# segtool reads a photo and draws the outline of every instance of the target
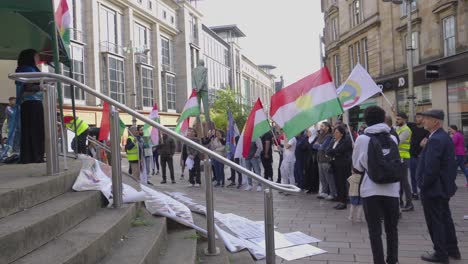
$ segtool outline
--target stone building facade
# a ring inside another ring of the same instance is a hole
[[[324,14],[325,24],[323,41],[325,45],[325,63],[329,68],[337,86],[345,81],[355,64],[359,63],[364,66],[382,89],[387,98],[394,103],[398,111],[408,112],[411,102],[408,98],[407,63],[407,54],[412,53],[414,63],[415,111],[419,112],[429,108],[441,108],[448,114],[446,124],[456,124],[468,136],[468,67],[465,66],[468,61],[468,0],[414,0],[398,5],[378,0],[322,0],[322,10]],[[359,107],[350,110],[350,122],[356,124],[362,122],[362,111],[367,105],[377,104],[390,111],[390,107],[382,96],[375,96]],[[412,14],[412,49],[408,49],[406,42],[408,11]],[[435,65],[439,67],[439,78],[431,79],[426,78],[425,71],[427,65]]]

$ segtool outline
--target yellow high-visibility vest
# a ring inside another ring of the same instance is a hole
[[[406,131],[408,131],[409,135],[407,139],[404,141],[400,141],[399,146],[399,150],[401,158],[408,159],[410,158],[410,147],[412,131],[411,130],[407,125],[405,125],[403,126],[398,128],[396,131],[398,135]]]
[[[137,161],[139,160],[138,149],[138,144],[133,136],[129,136],[128,139],[130,139],[134,146],[132,149],[128,149],[126,150],[128,161]]]
[[[80,135],[87,130],[88,130],[89,126],[85,121],[78,117],[77,117],[76,121],[77,127],[76,132],[78,137]],[[68,123],[67,122],[66,127],[74,132],[75,132],[75,123],[73,119]]]

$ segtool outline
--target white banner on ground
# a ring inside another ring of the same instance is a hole
[[[72,188],[72,189],[76,191],[100,190],[109,202],[109,207],[113,205],[112,184],[111,174],[112,170],[110,166],[87,156],[81,155],[78,157],[82,162],[82,167],[78,176]],[[146,193],[138,191],[132,187],[126,184],[123,184],[123,203],[130,203],[144,201],[146,198]]]
[[[168,196],[152,189],[142,184],[140,184],[142,191],[138,191],[132,187],[126,184],[123,184],[123,203],[130,203],[144,201],[147,209],[151,214],[155,214],[167,217],[181,224],[195,229],[204,234],[206,234],[206,230],[195,225],[193,221],[192,214],[189,208],[183,204]],[[79,158],[82,162],[82,168],[72,188],[76,191],[100,190],[109,202],[109,206],[112,206],[113,202],[112,187],[112,179],[111,181],[112,170],[110,166],[87,156],[80,156]]]
[[[215,227],[216,231],[223,241],[227,249],[232,253],[247,249],[255,259],[260,260],[266,257],[265,248],[265,243],[264,224],[260,221],[252,221],[246,218],[230,213],[226,214],[222,214],[215,211]],[[321,240],[307,235],[301,232],[294,232],[283,234],[275,231],[275,245],[276,253],[279,257],[294,259],[320,254],[327,252],[312,246],[296,249],[296,245],[320,242]],[[206,215],[206,207],[196,203],[190,198],[179,192],[167,193],[188,206],[192,211]],[[278,255],[278,251],[283,249],[291,249],[280,251],[282,256]]]
[[[288,261],[290,261],[298,259],[316,255],[326,253],[327,251],[321,249],[307,244],[303,245],[291,247],[276,250],[276,255]]]
[[[148,196],[148,198],[145,202],[146,209],[152,214],[155,214],[167,217],[177,222],[186,226],[191,227],[195,229],[203,234],[207,234],[206,230],[195,225],[193,221],[192,213],[188,207],[180,202],[174,199],[169,196],[145,186],[141,184],[142,189]]]

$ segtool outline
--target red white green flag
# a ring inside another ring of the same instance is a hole
[[[269,124],[260,99],[258,98],[255,104],[250,113],[238,142],[235,154],[236,158],[241,156],[245,158],[249,155],[251,143],[266,133],[270,130],[270,124]]]
[[[273,95],[271,99],[271,106],[270,111],[271,117],[285,132],[288,139],[290,139],[312,125],[330,117],[339,115],[343,113],[342,107],[337,95],[336,88],[327,68],[325,67],[318,71],[304,78],[289,86],[282,89]]]
[[[154,145],[158,145],[159,143],[159,129],[156,128],[145,123],[144,128],[144,136],[146,137],[150,137],[152,142]],[[154,104],[153,108],[149,115],[149,119],[150,119],[158,123],[160,123],[160,117],[158,112],[158,108],[157,104]]]
[[[71,12],[70,11],[67,2],[67,0],[60,0],[60,2],[57,7],[55,14],[55,19],[57,28],[64,43],[67,50],[67,53],[70,54],[69,49],[71,36],[72,20]]]
[[[198,102],[197,95],[195,89],[193,89],[191,95],[187,101],[182,112],[180,117],[179,117],[177,126],[176,127],[175,132],[179,133],[180,134],[184,132],[186,133],[186,131],[183,131],[182,128],[187,129],[188,129],[189,119],[190,117],[199,116],[200,114],[200,108]]]

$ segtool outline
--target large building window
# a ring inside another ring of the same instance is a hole
[[[142,91],[143,107],[151,107],[154,105],[153,88],[153,78],[152,76],[153,72],[151,68],[146,67],[142,66],[141,69],[141,85]]]
[[[175,76],[173,75],[166,75],[166,92],[167,104],[167,108],[170,110],[176,110],[176,95]]]
[[[411,48],[411,52],[413,57],[413,65],[418,65],[419,63],[420,56],[419,55],[419,32],[412,32],[411,47],[408,47],[407,39],[407,35],[405,35],[404,40],[403,47],[403,51],[406,56],[409,56],[409,50],[407,49]]]
[[[161,51],[162,65],[164,70],[173,72],[173,60],[172,62],[173,47],[172,43],[169,39],[163,38],[161,38]]]
[[[367,38],[362,38],[360,42],[361,42],[362,56],[362,63],[361,63],[363,67],[367,70],[369,70],[369,64],[368,49],[368,45]]]
[[[331,35],[332,41],[334,41],[338,40],[339,35],[338,18],[339,17],[335,17],[331,19]]]
[[[334,77],[335,85],[338,87],[341,83],[340,63],[340,59],[339,55],[333,55],[334,73]]]
[[[456,53],[455,46],[455,31],[455,18],[454,16],[450,16],[443,19],[443,34],[444,52],[444,56],[450,56],[455,54]]]
[[[351,16],[350,15],[351,23],[352,27],[356,26],[361,23],[363,19],[362,8],[362,2],[359,0],[354,0],[351,4],[350,8],[350,12]]]
[[[117,17],[117,13],[114,11],[103,6],[101,6],[100,9],[100,30],[99,28],[101,46],[105,51],[120,54],[118,46],[118,42]]]
[[[104,57],[106,61],[107,69],[107,77],[108,87],[109,96],[113,99],[125,105],[125,90],[124,67],[124,61],[121,59],[110,55]]]
[[[193,15],[190,15],[189,21],[190,31],[190,42],[197,45],[199,44],[198,31],[198,22],[197,24],[198,19]]]
[[[138,23],[134,23],[134,48],[135,46],[137,48],[137,52],[143,52],[147,49],[149,48],[149,41],[148,36],[149,38],[148,30],[146,27]]]
[[[355,65],[355,58],[354,45],[350,45],[348,48],[349,65],[350,72],[354,67]]]
[[[70,54],[73,73],[72,77],[77,81],[84,84],[85,82],[84,59],[84,53],[83,46],[71,45],[70,50]],[[75,87],[74,91],[75,95],[75,100],[84,101],[85,99],[84,91]],[[64,99],[71,99],[72,97],[71,89],[69,84],[64,83],[63,88],[64,86]],[[70,68],[65,66],[63,68],[63,74],[68,77],[70,76]]]
[[[402,17],[407,16],[407,14],[408,10],[409,10],[407,1],[405,0],[404,0],[402,4],[400,6],[400,16]],[[411,5],[411,10],[412,12],[417,10],[417,0],[411,0],[410,7]]]

